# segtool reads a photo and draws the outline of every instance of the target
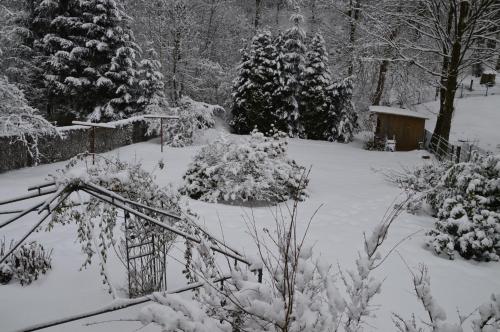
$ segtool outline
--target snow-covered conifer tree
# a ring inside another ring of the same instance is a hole
[[[138,74],[138,82],[140,93],[137,102],[138,105],[141,110],[150,111],[158,111],[157,108],[161,108],[165,106],[166,102],[164,90],[163,76],[160,71],[161,67],[161,63],[157,60],[157,55],[153,48],[147,51],[147,58],[141,60],[139,64]]]
[[[306,49],[304,42],[306,36],[304,31],[301,26],[303,19],[302,15],[297,13],[290,16],[294,26],[285,31],[278,59],[279,64],[278,66],[280,73],[280,85],[275,94],[278,101],[277,115],[280,119],[278,128],[286,132],[291,136],[303,133],[299,120],[300,115],[299,108],[299,97],[301,86],[301,77],[304,70],[304,56]]]
[[[116,55],[111,60],[110,70],[105,73],[105,77],[111,80],[115,89],[113,98],[102,108],[103,112],[104,118],[112,120],[115,119],[123,118],[137,110],[135,97],[137,85],[137,74],[136,53],[134,49],[130,47],[121,47],[116,51]]]
[[[331,102],[329,91],[331,83],[331,78],[328,67],[328,59],[324,40],[321,34],[316,34],[313,38],[306,54],[305,67],[302,80],[302,86],[300,98],[301,106],[301,123],[304,129],[304,136],[310,139],[325,139],[324,135],[327,131],[327,118]]]
[[[250,77],[251,65],[250,59],[247,49],[242,49],[242,59],[238,69],[238,75],[233,84],[233,105],[231,110],[232,114],[232,118],[230,122],[233,131],[240,134],[249,132],[251,129],[248,124],[248,117],[249,111],[248,106],[248,102],[251,98],[250,88],[251,86],[251,81]]]
[[[131,31],[125,27],[125,17],[114,0],[70,0],[68,1],[40,1],[34,8],[35,20],[42,22],[49,22],[45,27],[45,31],[39,32],[43,36],[35,42],[48,58],[44,63],[46,71],[44,78],[48,84],[50,102],[58,108],[74,112],[77,117],[85,117],[96,109],[106,105],[113,99],[119,98],[123,91],[123,83],[129,79],[124,79],[123,75],[128,74],[133,79],[134,73],[126,69],[119,75],[106,75],[111,69],[113,60],[122,64],[133,62],[134,50],[138,48],[134,43]],[[134,64],[130,64],[128,68],[133,68]]]
[[[332,106],[330,110],[327,122],[329,125],[328,131],[324,136],[329,140],[333,140],[344,143],[347,143],[352,141],[355,131],[357,128],[357,114],[355,110],[355,107],[352,101],[352,91],[353,89],[351,80],[349,78],[332,85],[331,95],[332,101]]]
[[[233,127],[236,132],[241,133],[248,133],[256,127],[262,132],[267,132],[271,130],[276,120],[273,111],[273,93],[276,89],[278,82],[276,63],[276,51],[270,31],[263,31],[253,38],[247,60],[244,58],[239,70],[239,76],[234,85]]]

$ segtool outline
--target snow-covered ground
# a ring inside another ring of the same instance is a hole
[[[481,95],[466,95],[462,98],[455,98],[455,108],[450,135],[450,141],[453,145],[460,141],[467,141],[476,145],[485,150],[500,153],[500,131],[499,127],[500,121],[500,85],[494,86],[487,97],[482,93]],[[429,116],[430,120],[426,121],[426,129],[432,132],[434,129],[439,108],[439,101],[418,105],[416,108],[417,111]],[[479,87],[477,81],[475,86]],[[461,92],[457,92],[458,97]]]
[[[417,165],[424,162],[420,151],[395,153],[364,151],[359,141],[348,145],[299,139],[290,141],[289,155],[301,164],[312,167],[309,186],[310,198],[300,204],[299,216],[303,227],[319,206],[323,204],[313,221],[307,241],[315,245],[315,252],[332,265],[340,264],[344,268],[353,268],[357,250],[361,249],[363,232],[372,230],[400,193],[398,188],[386,182],[379,170]],[[377,317],[372,320],[366,330],[394,331],[390,316],[394,311],[408,317],[413,311],[421,318],[423,314],[413,294],[410,274],[406,266],[415,267],[422,262],[429,266],[435,298],[445,308],[450,318],[456,318],[457,307],[463,313],[468,313],[487,300],[490,294],[500,290],[500,263],[479,263],[458,259],[451,261],[436,256],[424,248],[424,231],[432,226],[433,218],[424,215],[418,216],[403,214],[393,226],[385,246],[386,252],[402,239],[415,232],[420,231],[398,247],[377,271],[377,276],[385,279],[381,294],[374,301]],[[13,283],[0,287],[0,331],[11,331],[35,323],[95,309],[111,302],[95,265],[86,270],[78,271],[83,259],[79,243],[75,242],[76,228],[72,226],[59,226],[51,232],[39,232],[32,237],[54,249],[52,270],[28,287]],[[189,162],[200,146],[184,148],[166,148],[161,155],[157,139],[124,147],[108,153],[126,160],[139,160],[147,170],[155,170],[158,183],[179,185]],[[201,216],[200,221],[219,237],[222,229],[227,242],[251,256],[256,254],[255,247],[246,232],[246,227],[242,216],[250,211],[248,207],[204,203],[190,200],[189,205]],[[136,322],[114,320],[135,319],[138,307],[133,308],[60,326],[49,331],[134,331],[141,326]],[[0,174],[0,199],[25,193],[27,186],[43,182],[45,176],[63,166],[63,162],[13,171]],[[34,221],[34,214],[24,220],[0,230],[0,235],[6,239],[19,238]],[[270,208],[258,207],[252,210],[258,226],[272,228],[273,222]],[[119,288],[125,287],[125,272],[116,259],[111,259],[109,268],[112,272],[113,283]],[[172,264],[169,279],[169,286],[174,288],[185,283],[177,267]],[[162,158],[166,164],[166,170],[158,170],[157,163]],[[148,326],[141,331],[159,331],[156,327]],[[95,321],[109,321],[101,324],[83,325]],[[0,216],[0,221],[6,220],[7,216]]]

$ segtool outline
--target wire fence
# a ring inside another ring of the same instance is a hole
[[[463,162],[467,162],[473,159],[474,155],[486,155],[487,151],[484,150],[477,146],[474,142],[468,141],[459,141],[458,144],[452,144],[447,140],[441,136],[437,136],[437,139],[434,144],[431,144],[433,133],[425,129],[425,134],[424,149],[434,154],[439,160],[446,161],[450,161],[456,163]]]

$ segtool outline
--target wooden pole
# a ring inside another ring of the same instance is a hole
[[[129,249],[128,236],[129,238],[128,226],[129,228],[128,221],[128,213],[124,210],[123,209],[124,216],[125,232],[126,252],[127,266],[128,284],[129,296],[130,298],[131,290],[131,285],[130,272],[131,274],[130,268]]]
[[[160,118],[160,132],[161,148],[161,153],[163,153],[163,118]]]
[[[92,133],[91,144],[92,162],[93,166],[95,163],[95,127],[92,127]]]

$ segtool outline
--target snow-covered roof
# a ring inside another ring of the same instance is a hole
[[[488,69],[484,71],[483,70],[483,74],[492,75],[497,75],[497,71],[490,69]]]
[[[370,106],[369,111],[373,113],[382,114],[398,115],[403,116],[417,118],[425,119],[429,119],[428,117],[420,113],[406,109],[397,108],[393,107],[381,106]]]

